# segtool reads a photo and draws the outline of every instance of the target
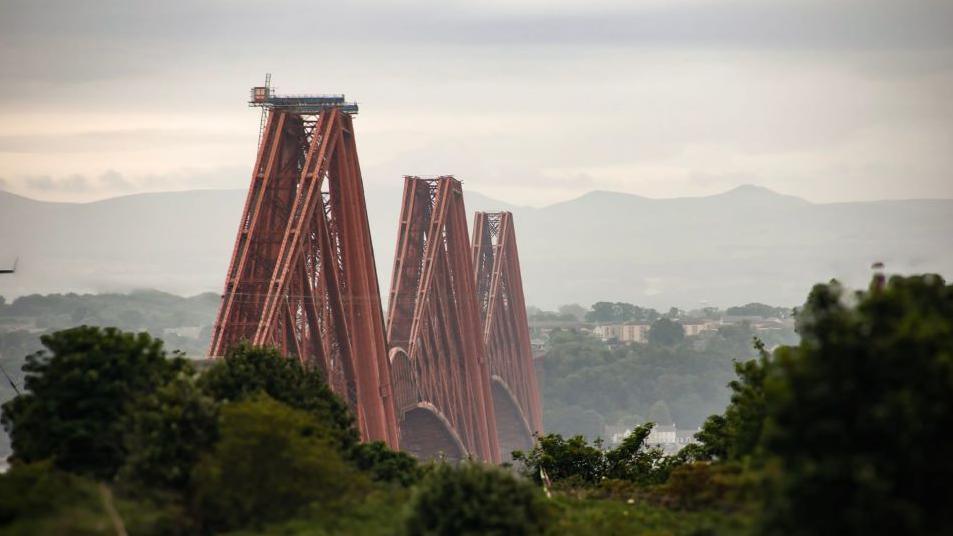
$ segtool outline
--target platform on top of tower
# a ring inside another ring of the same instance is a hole
[[[256,86],[251,89],[250,99],[248,103],[250,107],[259,107],[306,115],[317,114],[328,108],[335,108],[352,115],[358,113],[358,104],[353,102],[347,102],[343,94],[316,94],[294,95],[278,95],[274,93],[273,88],[266,86]]]

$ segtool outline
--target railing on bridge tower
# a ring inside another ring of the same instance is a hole
[[[387,326],[391,368],[398,415],[401,448],[423,458],[442,456],[452,460],[471,455],[493,463],[500,460],[490,385],[490,376],[485,357],[480,311],[476,292],[461,183],[451,176],[432,179],[406,177],[390,296]]]
[[[277,346],[286,356],[298,358],[308,366],[321,366],[333,390],[344,398],[355,413],[363,440],[383,440],[396,449],[399,435],[391,392],[381,304],[352,120],[358,105],[346,102],[343,95],[278,97],[266,86],[253,89],[251,104],[267,111],[257,157],[226,280],[221,306],[213,330],[209,356],[220,356],[241,340]]]
[[[477,212],[474,219],[472,253],[477,284],[477,297],[482,314],[484,343],[491,373],[491,387],[502,459],[509,459],[513,450],[529,450],[533,444],[533,433],[542,433],[542,415],[523,291],[521,273],[512,214],[508,212]]]

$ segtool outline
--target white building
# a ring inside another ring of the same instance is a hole
[[[669,425],[660,425],[656,424],[653,428],[646,439],[646,445],[673,445],[677,443],[677,430],[674,423]]]
[[[717,322],[707,321],[683,321],[681,324],[684,330],[685,336],[695,336],[703,332],[710,331],[716,331],[719,325]]]

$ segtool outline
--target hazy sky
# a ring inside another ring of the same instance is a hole
[[[748,182],[820,202],[890,198],[953,197],[953,2],[947,0],[760,0],[536,1],[532,0],[372,2],[0,0],[0,188],[43,199],[86,200],[133,192],[195,188],[246,188],[257,140],[258,110],[246,108],[249,88],[270,72],[279,93],[342,92],[362,105],[357,122],[358,145],[368,187],[395,184],[402,174],[455,173],[472,189],[517,204],[541,205],[600,188],[658,197],[710,194]]]

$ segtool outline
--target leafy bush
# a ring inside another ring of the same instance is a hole
[[[699,510],[715,508],[722,510],[732,510],[745,509],[758,502],[763,491],[762,474],[746,469],[737,463],[718,463],[696,462],[681,465],[673,469],[667,481],[653,491],[656,501],[666,507],[682,510]]]
[[[652,429],[652,425],[648,424],[637,427],[615,448],[604,453],[604,478],[624,480],[643,485],[659,484],[665,481],[673,468],[683,462],[680,457],[667,457],[659,449],[647,447],[645,442]]]
[[[193,512],[206,529],[214,532],[245,527],[254,527],[288,518],[316,502],[329,509],[363,495],[367,487],[367,480],[343,460],[333,445],[335,431],[327,429],[320,420],[310,413],[290,408],[263,395],[246,401],[224,405],[221,411],[220,437],[213,449],[198,464],[192,477],[194,485]]]
[[[603,478],[605,469],[604,453],[601,449],[601,443],[590,445],[583,436],[575,436],[565,440],[560,434],[548,434],[538,438],[536,444],[529,452],[517,451],[513,453],[513,460],[522,466],[523,473],[540,483],[542,469],[553,482],[572,478],[582,483],[595,484]]]
[[[320,371],[313,367],[304,367],[298,360],[285,358],[274,348],[253,346],[245,342],[230,349],[224,358],[216,361],[199,379],[199,386],[207,395],[220,402],[242,401],[263,392],[273,399],[294,408],[309,412],[323,424],[343,451],[348,451],[356,445],[359,438],[352,415],[342,400],[332,392]]]
[[[385,443],[381,442],[359,443],[351,452],[351,458],[358,469],[369,474],[374,481],[395,483],[404,486],[409,486],[415,483],[420,479],[421,471],[417,460],[410,455],[403,452],[390,450]]]
[[[190,378],[178,378],[138,402],[132,413],[130,432],[126,438],[127,462],[120,474],[121,479],[146,488],[158,488],[185,491],[189,487],[192,468],[202,454],[208,450],[217,438],[218,432],[217,406],[214,401],[203,395],[194,385]]]
[[[550,512],[539,490],[528,481],[520,479],[504,469],[470,463],[464,463],[457,467],[444,464],[435,465],[417,488],[410,502],[405,524],[406,532],[416,535],[481,535],[488,534],[507,535],[512,534],[529,535],[542,534],[550,523]]]
[[[116,512],[118,520],[130,534],[152,535],[190,534],[188,521],[174,504],[158,505],[115,497],[106,485],[81,476],[56,470],[49,461],[35,464],[17,464],[7,474],[0,474],[0,533],[5,535],[72,534],[114,534],[116,520],[110,518],[108,511],[109,506]]]
[[[557,434],[550,434],[539,438],[530,452],[514,451],[514,460],[522,466],[523,473],[539,482],[541,478],[541,471],[545,473],[553,483],[568,481],[574,484],[589,485],[597,484],[606,479],[624,480],[640,485],[649,485],[663,483],[672,469],[685,461],[683,456],[665,456],[659,449],[647,447],[645,443],[653,424],[646,424],[635,428],[616,449],[604,451],[601,442],[597,441],[591,445],[581,435],[566,439]]]

